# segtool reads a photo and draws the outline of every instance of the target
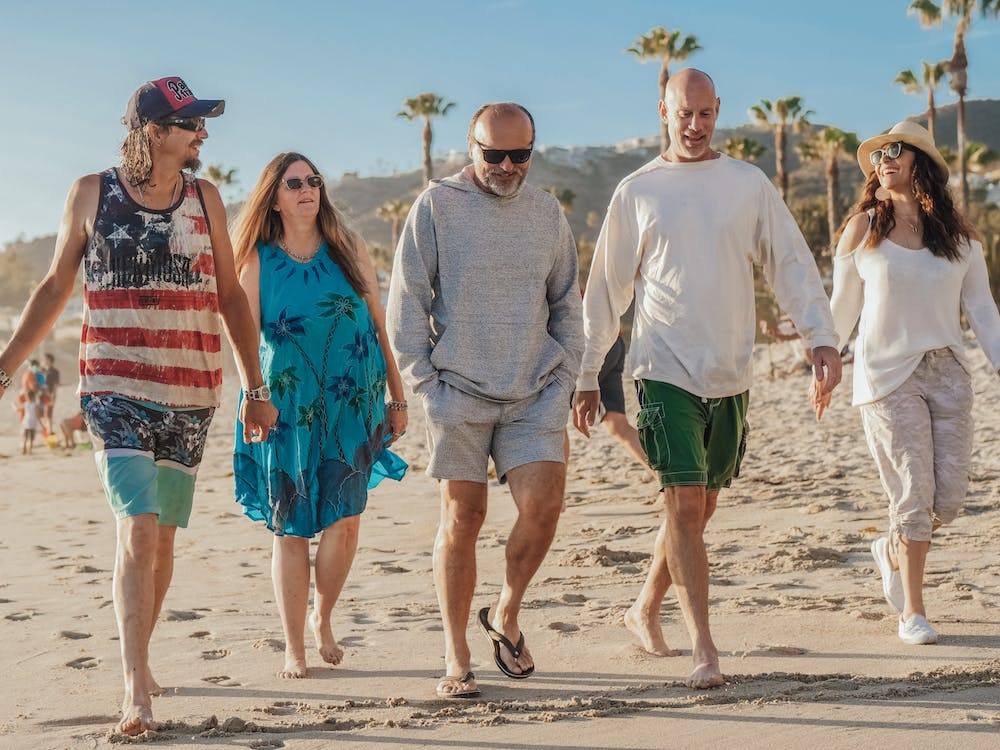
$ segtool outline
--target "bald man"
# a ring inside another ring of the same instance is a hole
[[[753,265],[761,265],[781,307],[788,313],[813,353],[816,379],[827,393],[840,381],[840,359],[828,301],[812,255],[792,217],[774,187],[758,168],[722,155],[710,147],[721,104],[709,75],[689,68],[672,76],[658,109],[672,139],[667,151],[624,179],[614,192],[597,244],[584,301],[585,350],[574,405],[574,425],[588,437],[599,403],[598,380],[602,359],[619,331],[620,317],[635,298],[635,314],[628,363],[637,386],[640,408],[637,421],[641,442],[662,489],[666,513],[656,539],[651,567],[639,597],[625,615],[625,624],[649,653],[670,657],[680,653],[667,647],[660,620],[660,606],[670,585],[674,583],[692,644],[694,667],[687,681],[691,688],[709,688],[725,684],[709,626],[708,597],[709,568],[703,532],[716,507],[719,491],[737,477],[746,444],[746,422],[755,330]]]
[[[466,634],[476,581],[476,539],[486,514],[488,461],[492,457],[500,482],[508,481],[518,516],[507,538],[503,584],[496,604],[478,609],[478,624],[488,639],[496,667],[511,679],[528,678],[535,668],[517,620],[528,584],[548,552],[561,511],[565,486],[564,438],[567,412],[583,346],[576,248],[563,212],[553,197],[526,183],[536,131],[530,114],[520,104],[504,103],[483,106],[472,118],[467,141],[473,163],[454,176],[432,182],[413,204],[396,252],[387,310],[388,331],[402,373],[425,406],[430,454],[427,473],[441,482],[441,519],[434,551],[434,576],[444,625],[446,673],[435,690],[443,698],[469,698],[479,695]]]

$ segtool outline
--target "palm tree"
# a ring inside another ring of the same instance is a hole
[[[929,0],[913,0],[908,9],[908,15],[917,15],[923,27],[940,26],[944,15],[957,18],[954,41],[953,55],[948,64],[948,70],[951,76],[950,87],[959,98],[957,132],[962,209],[967,211],[969,206],[968,174],[966,153],[965,96],[967,92],[967,75],[968,61],[965,49],[965,37],[971,24],[973,12],[978,8],[982,17],[997,17],[1000,13],[1000,0],[944,0],[939,4]]]
[[[718,150],[733,158],[754,163],[765,153],[766,147],[759,141],[753,138],[744,136],[740,137],[733,136],[725,140]]]
[[[220,164],[211,164],[206,167],[204,171],[204,176],[210,181],[216,185],[219,189],[228,188],[234,189],[239,180],[236,176],[238,170],[235,168],[226,169]]]
[[[663,101],[670,74],[669,66],[672,61],[684,62],[692,53],[702,49],[695,36],[688,35],[682,39],[682,32],[678,30],[669,31],[662,26],[651,29],[647,34],[640,36],[634,44],[624,50],[634,55],[642,64],[651,60],[658,60],[662,63],[659,75],[659,98]],[[665,153],[669,145],[669,136],[666,123],[661,120],[660,124],[661,138],[661,151]]]
[[[966,143],[965,155],[968,171],[977,174],[982,174],[991,170],[993,166],[1000,158],[1000,153],[985,144],[974,141]],[[958,155],[956,151],[946,146],[940,146],[939,150],[946,163],[953,169],[958,165]]]
[[[749,111],[751,116],[757,123],[773,129],[775,134],[776,178],[780,194],[783,200],[787,201],[788,187],[788,177],[785,167],[786,135],[789,124],[795,133],[810,125],[808,118],[814,111],[804,109],[801,96],[791,96],[773,101],[762,99],[759,104],[751,107]]]
[[[404,100],[402,110],[397,113],[397,117],[404,117],[411,122],[418,117],[422,118],[424,122],[422,133],[423,153],[423,174],[425,187],[432,178],[432,162],[431,151],[432,137],[431,118],[438,116],[444,116],[455,104],[432,92],[420,93],[417,97]]]
[[[376,209],[376,216],[390,223],[391,235],[391,244],[390,249],[393,253],[398,244],[402,222],[406,217],[411,206],[410,202],[403,200],[388,200]]]
[[[560,188],[556,186],[546,186],[541,189],[554,196],[561,206],[565,213],[572,213],[576,196],[575,192],[568,188]]]
[[[933,140],[934,136],[936,112],[935,99],[935,92],[948,69],[948,61],[942,61],[932,64],[921,60],[922,75],[919,79],[911,69],[902,70],[897,76],[893,83],[901,85],[906,93],[921,93],[926,90],[928,106],[927,110],[928,130]]]
[[[860,144],[856,133],[844,131],[838,128],[829,126],[811,134],[797,145],[797,150],[802,158],[809,161],[823,161],[827,185],[827,218],[829,230],[830,248],[834,246],[839,220],[839,170],[838,159],[843,156],[855,154]]]

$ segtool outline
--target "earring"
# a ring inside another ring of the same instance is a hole
[[[885,201],[890,200],[890,194],[888,190],[881,186],[877,188],[874,194],[875,198],[880,201]]]

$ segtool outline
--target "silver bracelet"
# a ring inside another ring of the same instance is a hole
[[[0,386],[6,390],[12,388],[13,382],[4,369],[0,368]]]
[[[387,409],[392,410],[401,411],[405,411],[408,409],[408,405],[406,401],[395,401],[391,400],[386,403]]]

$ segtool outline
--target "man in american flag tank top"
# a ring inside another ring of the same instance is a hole
[[[84,265],[85,314],[80,347],[80,405],[92,436],[99,474],[118,526],[113,591],[120,640],[125,695],[117,731],[136,736],[153,727],[151,696],[163,694],[149,667],[149,640],[172,576],[174,539],[177,527],[186,527],[191,513],[195,480],[209,426],[221,392],[221,337],[223,321],[233,346],[243,381],[245,441],[265,440],[277,417],[259,368],[257,332],[236,275],[223,202],[212,183],[195,178],[207,118],[223,114],[223,100],[198,100],[180,77],[167,77],[146,83],[131,96],[123,122],[127,131],[119,167],[79,178],[69,192],[50,270],[32,295],[9,345],[0,355],[0,397],[10,386],[10,376],[48,334],[69,298],[82,261]]]

